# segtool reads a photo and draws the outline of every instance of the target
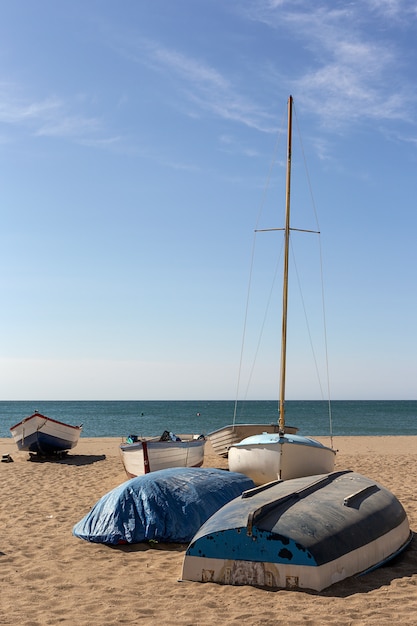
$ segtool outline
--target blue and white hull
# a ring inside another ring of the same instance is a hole
[[[10,428],[11,434],[17,446],[19,451],[26,451],[38,454],[44,456],[49,456],[69,450],[73,448],[77,445],[83,426],[72,426],[45,416],[37,412]]]
[[[394,557],[406,547],[411,539],[408,520],[402,505],[392,493],[372,480],[356,473],[345,471],[278,482],[245,492],[218,511],[203,525],[190,544],[185,555],[182,574],[182,580],[239,585],[249,585],[276,588],[302,588],[320,591],[329,586],[348,577],[374,569]]]

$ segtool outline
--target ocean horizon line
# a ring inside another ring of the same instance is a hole
[[[27,399],[0,399],[0,402],[22,402],[26,403],[31,402],[121,402],[189,402],[236,402],[240,403],[247,402],[279,402],[279,398],[263,398],[229,399],[210,399],[206,398],[184,399],[149,399],[143,398],[119,399],[115,398],[111,399],[83,399],[81,398],[71,399],[51,398],[53,399],[41,398],[36,399],[31,398]],[[360,398],[362,399],[352,398],[318,399],[302,399],[288,398],[285,402],[339,402],[417,402],[417,398]]]

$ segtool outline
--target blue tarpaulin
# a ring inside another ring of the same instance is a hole
[[[254,487],[253,481],[242,474],[211,468],[172,468],[153,472],[128,480],[102,497],[82,520],[73,527],[73,535],[88,541],[109,544],[135,543],[153,540],[165,542],[188,543],[206,520],[224,505],[246,490]]]

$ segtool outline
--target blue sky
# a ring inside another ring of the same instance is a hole
[[[280,246],[280,233],[258,233],[242,362],[247,369],[239,376],[254,228],[283,226],[286,102],[291,93],[295,103],[292,210],[293,227],[310,228],[310,185],[321,232],[330,395],[333,399],[415,399],[417,395],[416,270],[417,124],[416,40],[417,8],[408,0],[362,0],[358,2],[291,0],[138,0],[0,1],[0,251],[1,399],[234,399],[237,395],[270,400],[278,396],[280,309],[280,274],[271,303],[250,387],[246,382]],[[290,295],[288,399],[322,398],[311,356],[310,341],[293,286]],[[312,259],[318,236],[296,233],[292,238],[304,301],[313,310],[310,335],[323,335],[314,298],[321,304],[321,285],[314,277]],[[323,381],[326,371],[320,346],[316,360]]]

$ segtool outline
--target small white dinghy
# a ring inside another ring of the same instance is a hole
[[[205,523],[194,537],[185,554],[182,575],[183,580],[276,588],[310,589],[320,591],[341,580],[376,568],[394,557],[407,547],[412,538],[406,513],[398,499],[384,487],[365,476],[347,470],[324,475],[312,476],[277,482],[247,491],[224,506]]]
[[[202,467],[204,460],[204,454],[206,439],[205,435],[185,435],[177,436],[172,433],[165,431],[161,437],[141,437],[129,435],[128,442],[120,445],[120,453],[127,477],[132,478],[146,474],[150,472],[176,467]]]

